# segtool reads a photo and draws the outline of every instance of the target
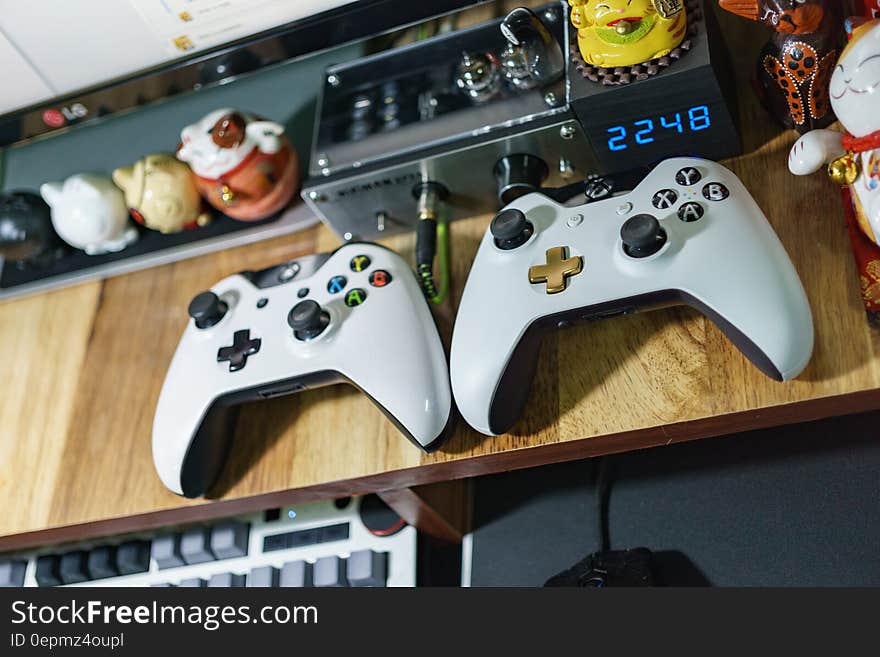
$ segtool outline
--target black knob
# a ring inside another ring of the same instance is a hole
[[[526,242],[535,230],[522,211],[513,208],[509,208],[498,213],[490,224],[490,231],[495,239],[495,245],[504,250],[514,249]]]
[[[631,257],[640,258],[649,256],[657,252],[666,241],[666,234],[659,222],[654,216],[647,214],[638,214],[627,220],[621,228],[620,234],[624,247],[625,252]]]
[[[329,314],[322,310],[321,306],[316,302],[312,300],[304,300],[295,305],[288,314],[288,324],[293,329],[295,337],[301,340],[308,340],[313,338],[322,333],[329,323]]]
[[[193,298],[189,305],[188,312],[190,316],[194,319],[197,327],[201,329],[205,329],[215,325],[223,318],[229,308],[226,303],[220,300],[216,294],[210,291],[206,291],[199,294]]]
[[[538,157],[528,154],[516,154],[506,156],[497,161],[494,167],[494,173],[498,189],[498,197],[501,204],[506,205],[518,198],[532,192],[537,191],[549,175],[549,168],[545,161]]]

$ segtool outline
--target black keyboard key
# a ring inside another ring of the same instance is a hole
[[[93,580],[103,579],[117,576],[119,573],[116,563],[116,546],[107,545],[94,548],[88,553],[87,562],[87,570],[89,574],[89,578]]]
[[[166,534],[155,537],[152,542],[151,551],[151,557],[156,562],[159,569],[164,569],[186,565],[181,553],[181,534]]]
[[[87,553],[83,550],[78,550],[66,553],[61,556],[59,566],[59,576],[63,584],[74,584],[84,582],[89,580],[89,575],[87,569]]]
[[[44,555],[37,558],[35,575],[38,585],[42,587],[57,586],[62,584],[59,571],[60,559],[58,555]]]
[[[149,541],[141,540],[132,540],[121,544],[117,547],[116,556],[116,565],[120,575],[127,575],[145,572],[149,570],[150,556],[150,545]]]
[[[0,588],[22,587],[24,583],[27,561],[12,559],[10,560],[0,561]]]

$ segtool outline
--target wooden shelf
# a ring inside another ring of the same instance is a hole
[[[799,379],[782,385],[761,375],[712,324],[690,309],[668,309],[568,329],[546,339],[526,415],[508,436],[485,438],[461,424],[444,450],[424,456],[403,438],[366,397],[349,387],[338,386],[247,406],[241,414],[231,456],[212,500],[188,501],[167,492],[153,470],[150,441],[153,413],[166,369],[187,320],[185,309],[190,298],[226,275],[336,246],[336,238],[324,227],[171,265],[0,304],[0,331],[5,375],[0,382],[0,549],[225,515],[287,502],[393,489],[564,460],[661,445],[737,431],[880,408],[880,342],[865,320],[838,192],[823,175],[799,179],[787,173],[786,156],[794,134],[779,135],[748,92],[741,99],[747,154],[728,163],[764,210],[792,258],[807,291],[814,312],[816,341],[813,359]],[[454,295],[436,314],[447,344],[457,303],[471,260],[490,217],[480,217],[452,224]],[[413,253],[412,235],[387,240],[404,255]],[[725,253],[718,253],[718,268],[726,268]]]

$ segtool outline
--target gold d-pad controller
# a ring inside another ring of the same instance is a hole
[[[529,281],[533,284],[546,283],[546,294],[554,294],[566,290],[567,279],[582,272],[583,266],[583,256],[568,257],[568,246],[552,247],[546,251],[546,264],[532,266],[529,270]]]

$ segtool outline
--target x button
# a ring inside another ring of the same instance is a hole
[[[261,339],[251,339],[249,330],[241,330],[235,332],[233,338],[233,345],[220,348],[217,353],[217,362],[229,362],[229,372],[239,371],[244,368],[246,364],[248,356],[254,355],[260,350],[261,344]]]
[[[583,260],[582,256],[568,257],[568,248],[563,246],[550,248],[546,252],[546,264],[532,266],[529,270],[529,281],[533,284],[546,283],[546,294],[554,294],[565,290],[568,278],[581,273],[583,266]]]

